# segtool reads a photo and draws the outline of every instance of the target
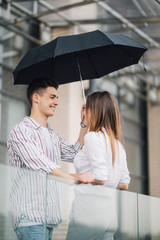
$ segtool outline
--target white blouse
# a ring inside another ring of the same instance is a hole
[[[115,142],[115,163],[113,168],[112,163],[112,154],[110,142],[109,137],[105,129],[103,129],[104,132],[106,137],[106,141],[103,133],[99,131],[100,132],[90,132],[85,135],[84,140],[84,145],[82,149],[78,153],[74,159],[74,165],[77,173],[82,173],[89,172],[93,175],[95,179],[103,181],[106,181],[105,186],[107,187],[116,188],[119,183],[129,183],[130,181],[129,173],[126,160],[126,153],[123,147],[119,141]]]

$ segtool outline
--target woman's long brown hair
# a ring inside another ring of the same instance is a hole
[[[111,147],[112,153],[112,166],[114,166],[115,160],[115,141],[119,140],[121,143],[121,132],[120,115],[118,105],[116,100],[114,96],[107,91],[103,91],[105,92],[95,92],[90,95],[87,97],[86,108],[86,113],[87,115],[89,109],[91,114],[90,122],[89,131],[93,131],[96,132],[100,131],[103,132],[103,127],[105,128],[110,140]]]

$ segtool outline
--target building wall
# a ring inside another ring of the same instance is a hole
[[[149,195],[157,197],[160,197],[160,172],[159,174],[160,166],[160,105],[155,105],[149,104],[148,107],[148,156],[149,168],[148,166],[149,172]],[[159,92],[159,96],[158,97],[160,101],[160,90]]]

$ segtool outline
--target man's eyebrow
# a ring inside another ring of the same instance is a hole
[[[50,96],[58,98],[58,95],[54,94],[50,94]]]

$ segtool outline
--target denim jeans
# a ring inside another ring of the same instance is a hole
[[[31,226],[19,227],[15,229],[16,235],[17,233],[18,240],[45,240],[43,239],[48,240],[52,240],[52,236],[53,228],[47,227],[46,229],[46,233],[44,230],[44,225],[35,225]],[[44,235],[45,233],[45,237],[44,239]]]

